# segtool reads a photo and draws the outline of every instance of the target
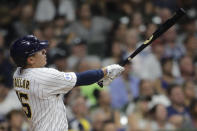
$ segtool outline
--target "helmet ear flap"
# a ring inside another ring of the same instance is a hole
[[[26,58],[16,57],[12,57],[12,58],[14,62],[17,66],[18,67],[25,67],[27,63],[27,59]]]

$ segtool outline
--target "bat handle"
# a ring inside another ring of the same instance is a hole
[[[130,60],[132,59],[129,57],[127,59],[120,62],[119,61],[119,65],[123,67],[127,64],[131,62]]]

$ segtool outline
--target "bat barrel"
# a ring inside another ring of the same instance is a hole
[[[177,16],[182,16],[182,15],[186,14],[186,12],[183,8],[179,8],[179,10],[175,13],[180,14]]]
[[[152,34],[152,37],[151,35],[149,39],[148,39],[139,47],[125,60],[121,61],[119,64],[122,66],[124,66],[131,61],[131,59],[137,55],[139,53],[145,48],[149,45],[156,39],[159,37],[171,27],[184,15],[186,14],[185,10],[183,8],[179,8],[175,13],[173,17],[169,18],[166,22],[159,26],[157,30]],[[99,80],[98,85],[100,85],[100,87],[103,87],[103,83],[104,82],[100,81]]]
[[[151,37],[144,42],[144,44],[143,44],[138,48],[125,60],[120,62],[119,64],[122,66],[123,66],[130,62],[130,60],[143,50],[145,48],[149,45],[156,39],[159,37],[171,27],[184,15],[186,14],[185,10],[183,8],[179,8],[175,13],[174,16],[167,20],[166,22],[159,26],[159,28],[155,31]]]

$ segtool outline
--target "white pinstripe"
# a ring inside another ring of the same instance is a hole
[[[26,102],[30,105],[32,113],[31,124],[32,122],[32,131],[66,131],[68,127],[66,116],[66,109],[62,100],[62,95],[57,96],[57,94],[64,94],[66,93],[74,87],[76,83],[76,77],[75,73],[71,72],[70,73],[60,72],[54,69],[48,68],[31,68],[23,70],[22,74],[19,73],[20,68],[17,68],[17,69],[14,74],[13,78],[17,78],[19,77],[23,79],[21,80],[28,80],[30,81],[29,90],[24,88],[14,87],[15,90],[20,92],[27,93],[29,98],[30,99]]]

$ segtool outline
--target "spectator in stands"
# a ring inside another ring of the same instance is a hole
[[[165,105],[166,106],[170,105],[170,102],[165,94],[157,93],[156,92],[157,86],[155,87],[154,83],[152,81],[145,79],[141,79],[139,83],[139,92],[138,97],[133,100],[135,101],[130,101],[128,106],[126,110],[126,114],[128,115],[133,113],[134,112],[136,107],[136,103],[133,102],[143,99],[141,100],[144,100],[145,99],[149,106],[148,107],[149,109],[153,107],[153,106],[157,104],[161,104],[161,103]]]
[[[14,109],[21,109],[21,105],[19,101],[18,100],[16,93],[15,94],[14,90],[8,88],[4,83],[3,78],[0,82],[0,117],[5,117],[6,114],[10,111]]]
[[[70,120],[69,123],[69,129],[76,130],[80,130],[89,131],[91,129],[91,125],[88,118],[87,119],[88,113],[88,109],[86,105],[86,101],[84,97],[80,96],[76,97],[78,98],[73,99],[72,104],[72,110],[74,114],[75,118],[74,116],[74,119]]]
[[[192,100],[195,99],[195,85],[193,81],[191,80],[187,80],[189,81],[185,81],[183,85],[184,97],[185,95],[184,100],[184,102],[186,107],[190,107],[188,106],[191,105]]]
[[[33,29],[35,26],[35,24],[33,18],[34,13],[33,6],[32,4],[26,4],[22,6],[22,9],[20,15],[20,19],[17,21],[13,23],[13,27],[15,32],[16,32],[16,37],[21,37],[28,34],[32,33]]]
[[[197,99],[193,99],[191,103],[190,102],[189,110],[191,115],[191,119],[190,126],[189,125],[188,129],[191,128],[190,130],[192,130],[193,128],[193,130],[197,129]]]
[[[80,96],[81,96],[80,92],[81,94],[80,88],[74,88],[72,91],[64,95],[63,100],[67,110],[66,109],[68,121],[70,121],[74,119],[75,119],[75,117],[74,113],[72,109],[73,105],[73,101]]]
[[[140,13],[143,9],[144,5],[144,1],[142,0],[131,0],[132,4],[134,8],[134,10],[140,11]]]
[[[68,71],[67,62],[67,57],[68,55],[66,51],[58,48],[56,48],[57,50],[56,49],[55,53],[52,58],[53,59],[53,63],[55,63],[49,66],[56,69],[57,69],[57,70],[65,72]]]
[[[4,80],[4,84],[8,87],[11,88],[12,86],[13,81],[12,78],[12,74],[15,68],[15,67],[12,62],[11,62],[9,58],[7,58],[5,54],[7,52],[2,48],[0,48],[0,80]]]
[[[196,43],[197,39],[194,35],[188,35],[184,41],[184,43],[186,50],[186,55],[187,55],[192,58],[192,59],[195,63],[197,60],[197,47]]]
[[[170,10],[170,9],[163,7],[165,8],[157,8],[157,12],[159,16],[161,19],[161,23],[165,22],[168,18],[169,19],[172,14]]]
[[[181,76],[182,82],[189,80],[194,80],[195,71],[194,70],[194,64],[191,57],[187,56],[185,56],[181,58],[179,64],[179,68]]]
[[[184,117],[180,115],[175,115],[171,116],[168,120],[170,124],[171,123],[175,128],[176,129],[183,129],[184,119]]]
[[[0,120],[0,131],[8,131],[8,122],[4,120]]]
[[[127,1],[122,1],[120,7],[121,12],[123,16],[128,16],[128,17],[133,15],[134,9],[133,10],[133,5],[131,1],[129,1],[125,0]]]
[[[131,18],[132,24],[131,22],[132,28],[133,28],[137,30],[139,34],[140,33],[143,33],[145,30],[145,28],[143,24],[143,20],[142,16],[140,12],[134,12],[132,16],[132,20]]]
[[[35,27],[32,32],[34,36],[35,35],[38,39],[43,40],[44,40],[43,32],[42,31],[40,27]]]
[[[143,59],[143,65],[147,65],[146,66],[142,66],[140,74],[140,78],[145,79],[147,79],[153,81],[161,77],[162,73],[162,71],[160,61],[163,57],[164,53],[164,46],[162,41],[160,40],[156,40],[153,44],[151,48],[152,50],[149,54],[145,55]]]
[[[47,22],[42,24],[41,23],[41,28],[40,26],[42,33],[44,39],[49,41],[50,43],[51,41],[54,37],[55,36],[54,27],[52,22]],[[51,47],[51,42],[49,46]]]
[[[87,3],[82,3],[79,8],[78,13],[78,17],[77,21],[73,22],[70,27],[70,32],[72,32],[76,33],[76,35],[83,39],[87,41],[88,45],[88,51],[90,54],[94,54],[99,56],[103,56],[104,49],[106,40],[106,36],[110,29],[112,24],[110,20],[104,17],[100,17],[92,16],[90,8],[90,5]]]
[[[129,28],[126,33],[125,38],[125,42],[124,42],[125,44],[123,48],[124,48],[124,51],[125,53],[123,57],[124,58],[128,57],[137,47],[137,43],[138,43],[140,39],[139,37],[139,33],[136,29],[130,28]],[[144,68],[143,63],[143,59],[139,56],[141,55],[137,55],[134,60],[133,58],[132,61],[133,74],[137,76],[138,77],[140,77],[143,66]]]
[[[9,112],[7,116],[9,123],[8,127],[8,131],[27,131],[28,127],[23,127],[24,121],[25,123],[25,118],[24,113],[20,110],[13,110]]]
[[[164,105],[160,104],[158,104],[154,106],[150,109],[150,114],[149,114],[152,119],[151,125],[151,129],[156,131],[157,130],[173,130],[175,129],[172,124],[170,124],[167,120],[167,111]]]
[[[124,66],[125,68],[125,70],[123,74],[112,82],[110,85],[110,92],[112,103],[112,107],[116,109],[120,109],[125,110],[126,107],[129,102],[130,100],[131,102],[134,98],[138,97],[139,93],[139,88],[138,90],[139,84],[139,79],[132,75],[131,76],[131,71],[132,65],[130,64],[128,64]]]
[[[93,115],[95,111],[96,112],[101,112],[105,115],[105,119],[107,120],[111,120],[115,124],[117,128],[121,128],[120,121],[120,112],[117,110],[111,109],[111,99],[108,91],[104,90],[97,90],[97,93],[95,93],[97,101],[97,105],[94,108],[96,109],[93,109]]]
[[[137,41],[138,43],[140,39],[139,34],[139,32],[135,29],[133,28],[131,28],[127,30],[125,38],[125,42],[126,52],[129,54],[135,50],[137,45]]]
[[[102,111],[96,111],[98,112],[94,111],[96,112],[92,113],[91,117],[92,123],[92,131],[104,131],[102,130],[103,128],[103,124],[105,120],[106,122],[106,118],[105,113],[104,115]]]
[[[155,16],[156,12],[155,13],[156,8],[154,8],[154,6],[152,2],[150,1],[145,1],[145,3],[143,11],[143,21],[146,25],[146,23],[151,23],[152,22],[152,18]],[[150,38],[150,35],[149,36]]]
[[[80,60],[84,58],[88,55],[87,48],[87,42],[84,40],[78,37],[75,38],[74,37],[72,41],[71,39],[70,46],[71,54],[68,59],[68,67],[69,69],[73,69],[73,68]]]
[[[193,83],[194,81],[195,87],[197,86],[197,63],[195,63],[194,66],[194,71],[195,73]],[[195,94],[197,94],[197,89],[196,87],[195,90]]]
[[[173,59],[169,57],[168,59],[168,57],[166,58],[161,59],[161,63],[160,61],[162,68],[161,66],[162,70],[162,76],[158,79],[155,81],[156,92],[159,93],[163,94],[167,94],[167,90],[170,85],[175,83],[179,83],[179,79],[174,76],[173,73]]]
[[[93,69],[97,69],[101,68],[101,63],[100,59],[96,56],[89,56],[85,57],[86,58],[80,60],[79,63],[75,64],[77,65],[75,70],[78,70],[76,71],[81,72],[85,70]],[[100,86],[96,83],[94,84],[89,85],[85,86],[81,86],[80,88],[81,90],[81,94],[86,97],[89,104],[91,106],[95,105],[97,100],[94,95],[94,90],[97,89],[101,90]]]
[[[183,43],[185,39],[189,36],[194,36],[192,35],[197,36],[197,31],[196,33],[197,29],[197,26],[195,22],[197,20],[194,18],[195,16],[192,17],[188,16],[186,17],[184,18],[186,19],[182,19],[182,22],[181,27],[182,31],[180,32],[179,37],[178,36],[179,41]]]
[[[79,71],[80,72],[84,71],[86,69],[91,69],[96,68],[97,69],[101,67],[101,62],[99,58],[100,57],[94,56],[89,56],[88,54],[88,56],[82,59],[76,64],[75,69]]]
[[[71,21],[75,20],[75,8],[74,3],[70,0],[40,0],[37,5],[35,13],[35,20],[38,22],[45,22],[52,21],[55,17],[56,14],[60,15],[64,15],[69,21]]]
[[[153,23],[149,23],[149,25],[148,23],[146,27],[147,27],[145,34],[145,38],[143,39],[146,39],[150,37],[155,31],[157,29],[157,25]]]
[[[142,130],[151,131],[151,127],[149,118],[148,117],[148,102],[150,101],[150,97],[145,97],[141,96],[137,99],[137,103],[136,101],[134,112],[129,115],[128,120],[128,125],[129,131],[137,131]]]
[[[155,91],[153,87],[153,84],[150,80],[142,79],[139,84],[139,96],[150,97],[152,97],[154,95]]]
[[[0,32],[0,47],[1,49],[5,48],[5,39],[3,33]]]
[[[112,121],[106,120],[108,121],[104,121],[103,124],[103,130],[101,131],[117,131],[118,130],[114,122]]]
[[[179,116],[181,120],[182,119],[186,120],[186,121],[190,119],[190,115],[188,110],[184,104],[184,94],[181,86],[179,85],[174,84],[172,85],[168,88],[168,95],[171,101],[171,105],[168,107],[167,108],[168,114],[168,118],[174,121],[174,119],[179,119]]]
[[[173,26],[173,27],[169,29],[166,33],[164,33],[162,40],[163,40],[165,44],[164,51],[165,49],[164,53],[165,51],[164,56],[167,57],[171,57],[175,60],[179,60],[183,56],[185,55],[185,51],[184,47],[181,43],[177,43],[177,32],[176,27]]]
[[[102,66],[103,66],[111,64],[118,63],[123,59],[123,54],[122,43],[119,41],[113,41],[112,44],[111,52],[110,57],[108,57],[104,59],[103,58]]]
[[[108,36],[107,34],[106,47],[105,53],[107,57],[111,55],[112,54],[113,46],[114,42],[118,42],[120,45],[124,47],[126,45],[124,45],[127,32],[129,25],[130,27],[129,21],[130,23],[129,17],[123,17],[119,18],[116,22],[115,20],[110,30]]]
[[[63,31],[67,28],[68,24],[69,26],[68,20],[64,17],[66,16],[60,15],[56,15],[53,22],[54,30],[55,34],[54,32],[55,37],[58,37],[59,39],[63,37],[64,37],[64,36],[66,32]]]

